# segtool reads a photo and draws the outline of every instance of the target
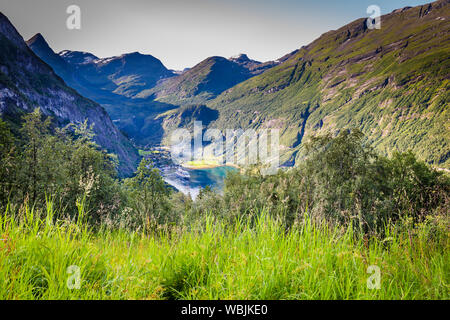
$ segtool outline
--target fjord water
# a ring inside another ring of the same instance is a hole
[[[185,194],[190,196],[194,199],[197,197],[201,189],[208,186],[219,192],[223,190],[225,178],[228,172],[235,171],[238,169],[228,166],[219,166],[212,168],[193,169],[185,168],[171,168],[168,170],[162,170],[162,174],[166,182]]]

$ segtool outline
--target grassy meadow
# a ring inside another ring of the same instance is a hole
[[[264,212],[252,223],[236,220],[234,224],[227,225],[208,215],[189,229],[179,228],[150,233],[123,230],[91,229],[80,221],[57,220],[50,201],[43,212],[25,206],[14,212],[5,212],[0,219],[0,299],[449,299],[449,271],[448,231],[445,224],[428,221],[406,232],[396,227],[386,227],[385,238],[358,238],[352,227],[345,228],[317,226],[306,215],[303,223],[286,231],[281,223]],[[371,274],[366,272],[370,265],[378,266],[381,272],[379,289],[370,289],[366,283]],[[73,280],[69,267],[74,265],[80,268],[79,289],[66,285]]]
[[[378,155],[367,143],[361,132],[355,129],[341,132],[338,136],[323,136],[312,139],[307,146],[309,158],[294,168],[285,168],[272,175],[261,176],[257,166],[243,172],[228,172],[222,194],[205,187],[194,200],[168,186],[150,160],[143,158],[133,177],[122,179],[117,178],[115,158],[98,148],[86,123],[52,132],[48,121],[36,110],[25,117],[17,139],[4,122],[0,122],[0,299],[335,299],[449,299],[449,243],[450,177],[416,158],[412,152],[398,153],[389,158]]]

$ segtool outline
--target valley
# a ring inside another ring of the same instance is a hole
[[[197,162],[192,161],[187,163],[179,164],[175,164],[172,160],[170,152],[167,148],[155,147],[148,151],[139,151],[142,156],[151,160],[153,164],[159,171],[165,182],[172,187],[195,200],[201,190],[207,187],[219,193],[223,191],[225,177],[228,172],[239,170],[236,167],[221,165],[214,162]]]
[[[156,58],[138,53],[125,54],[121,56],[102,59],[88,53],[65,51],[55,54],[40,34],[27,41],[29,46],[40,58],[53,67],[58,75],[84,95],[102,104],[118,128],[128,136],[138,148],[146,149],[159,145],[168,146],[168,137],[175,128],[191,128],[194,121],[203,120],[205,128],[230,129],[280,129],[281,164],[294,165],[304,158],[304,143],[311,137],[329,132],[335,135],[348,128],[360,128],[369,141],[382,154],[389,155],[396,151],[413,150],[421,159],[438,168],[448,169],[450,164],[450,121],[449,94],[450,8],[448,0],[440,0],[429,6],[409,7],[397,10],[382,17],[384,28],[380,31],[367,29],[365,19],[359,19],[337,30],[329,31],[313,42],[274,61],[262,62],[254,61],[244,54],[229,58],[209,57],[192,68],[179,72],[169,70]]]
[[[381,0],[383,7],[358,1],[252,1],[80,0],[66,8],[65,2],[16,0],[2,3],[0,18],[0,300],[177,300],[181,302],[151,304],[151,313],[163,305],[169,319],[196,314],[249,315],[253,309],[246,303],[207,301],[211,312],[200,312],[190,300],[271,300],[253,306],[267,306],[267,317],[282,318],[270,307],[274,300],[450,300],[450,1]],[[298,311],[306,304],[282,302]],[[382,16],[364,16],[374,7]]]

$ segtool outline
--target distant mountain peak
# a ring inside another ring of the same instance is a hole
[[[62,50],[64,51],[59,52],[58,55],[71,64],[85,64],[90,63],[94,61],[99,60],[99,58],[91,53],[88,52],[78,51]]]
[[[139,53],[141,52],[136,51],[134,52],[126,53],[121,56],[143,56],[144,54]]]
[[[166,69],[160,60],[152,55],[148,54],[143,54],[139,52],[130,52],[132,53],[127,53],[120,55],[122,56],[115,57],[111,57],[110,60],[118,59],[122,59],[128,61],[135,61],[133,62],[144,64],[142,65],[148,64],[155,63]]]
[[[49,45],[41,33],[36,33],[33,37],[29,39],[26,43],[31,50],[42,60],[52,67],[56,74],[64,79],[65,78],[67,84],[70,77],[71,72],[72,72],[71,68],[62,57],[55,53]]]
[[[198,64],[198,65],[204,62],[209,61],[225,61],[229,60],[221,56],[212,56],[210,57],[209,57],[204,60]]]
[[[236,61],[243,61],[241,62],[247,61],[251,61],[253,60],[249,59],[248,55],[244,53],[240,53],[238,54],[233,56],[229,58],[229,60]]]
[[[6,16],[1,12],[0,13],[0,33],[4,36],[10,41],[20,48],[23,49],[27,47],[22,37],[18,32],[14,26]]]
[[[33,36],[33,37],[26,41],[27,44],[29,45],[36,42],[41,41],[46,42],[46,41],[41,33],[38,33]]]
[[[49,45],[41,33],[38,33],[33,36],[33,37],[26,41],[26,43],[29,47],[38,48],[41,50],[44,50],[53,54],[54,54],[54,52]]]
[[[236,63],[249,69],[253,69],[255,68],[262,63],[258,61],[250,59],[247,54],[241,53],[240,54],[230,57],[228,60],[232,62]]]
[[[244,53],[240,53],[236,55],[230,57],[230,59],[239,59],[250,60],[247,55],[247,54]]]
[[[102,147],[118,156],[121,175],[128,176],[132,174],[139,157],[136,150],[128,139],[117,129],[104,109],[98,104],[91,100],[85,98],[76,91],[66,85],[61,76],[67,76],[70,81],[72,70],[61,57],[55,54],[53,50],[49,48],[43,36],[39,33],[29,40],[30,47],[6,17],[0,13],[0,60],[1,67],[0,96],[0,117],[17,125],[21,122],[21,115],[39,107],[44,115],[51,116],[54,124],[60,126],[64,126],[68,123],[82,122],[86,119],[94,125],[95,141]],[[49,65],[51,64],[58,72]]]

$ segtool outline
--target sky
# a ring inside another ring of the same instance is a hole
[[[369,16],[366,11],[369,5],[378,5],[383,15],[398,8],[424,4],[431,1],[407,0],[157,0],[0,0],[0,11],[8,17],[26,41],[39,31],[56,53],[65,50],[86,51],[103,58],[137,51],[144,54],[150,54],[161,60],[167,68],[178,70],[191,67],[210,56],[221,56],[228,57],[245,52],[250,58],[261,61],[275,60],[292,51],[308,44],[325,32],[337,29],[356,19]],[[81,29],[70,30],[65,26],[69,15],[65,12],[69,5],[78,5],[81,11]]]

